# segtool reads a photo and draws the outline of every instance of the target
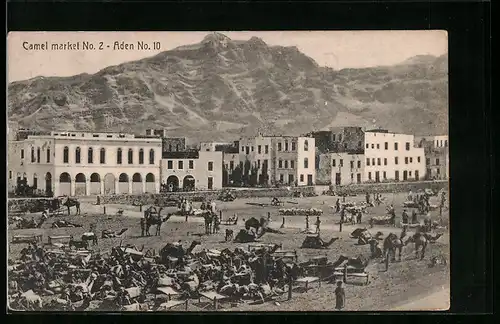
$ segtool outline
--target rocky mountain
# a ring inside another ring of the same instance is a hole
[[[259,132],[295,135],[342,125],[357,125],[367,127],[380,127],[418,134],[433,134],[448,133],[448,57],[418,56],[394,66],[336,70],[319,66],[314,60],[300,52],[296,47],[269,46],[256,36],[247,41],[232,40],[220,33],[209,34],[201,43],[178,47],[152,57],[108,67],[94,74],[83,74],[70,77],[40,77],[8,84],[8,117],[23,126],[37,129],[131,131],[139,133],[148,128],[166,128],[172,136],[184,136],[197,140],[229,140]]]

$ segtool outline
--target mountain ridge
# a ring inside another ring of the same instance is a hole
[[[413,57],[395,66],[337,70],[321,66],[294,46],[269,46],[261,38],[253,37],[247,41],[235,41],[220,33],[210,33],[200,43],[181,46],[143,59],[107,67],[94,74],[85,73],[69,77],[38,77],[27,80],[11,82],[8,86],[8,117],[23,126],[40,130],[129,131],[140,133],[149,128],[167,128],[169,136],[185,136],[195,140],[225,140],[254,135],[258,132],[298,135],[312,131],[347,125],[388,128],[392,131],[415,133],[419,135],[448,133],[448,72],[447,55],[436,57],[425,55]]]

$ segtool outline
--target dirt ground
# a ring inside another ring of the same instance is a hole
[[[415,259],[413,243],[403,250],[402,262],[390,263],[389,271],[385,272],[385,266],[378,261],[374,261],[366,268],[370,275],[369,285],[362,285],[362,280],[351,279],[345,287],[346,295],[346,310],[413,310],[417,308],[447,309],[449,305],[449,279],[449,266],[440,265],[430,268],[428,264],[431,257],[435,255],[445,255],[449,262],[449,235],[447,231],[436,243],[428,245],[425,260],[420,261]],[[9,238],[9,257],[15,259],[25,244],[10,244],[13,235],[34,233],[43,234],[43,239],[46,243],[49,235],[73,235],[77,237],[89,229],[90,224],[96,224],[98,233],[105,229],[117,230],[128,228],[122,238],[108,239],[100,239],[97,249],[103,252],[121,243],[159,250],[168,242],[182,241],[187,247],[193,239],[201,240],[202,245],[195,248],[194,252],[202,248],[219,249],[240,247],[247,248],[249,244],[229,243],[224,242],[224,232],[226,225],[221,225],[221,233],[212,235],[204,235],[203,219],[191,216],[186,223],[184,217],[174,216],[162,226],[161,236],[140,237],[139,218],[143,216],[138,207],[130,206],[106,205],[107,215],[103,215],[103,206],[96,206],[91,202],[82,202],[82,216],[57,217],[83,225],[83,228],[73,228],[51,229],[50,224],[57,219],[51,218],[39,229],[18,230],[10,228],[8,232]],[[368,213],[363,215],[362,225],[343,225],[343,231],[339,233],[339,215],[333,213],[332,207],[338,198],[330,196],[319,196],[306,198],[284,198],[285,207],[278,207],[249,205],[248,203],[270,203],[270,198],[238,199],[233,202],[217,202],[217,208],[223,212],[223,219],[235,214],[239,216],[239,225],[231,226],[236,234],[243,225],[243,219],[265,216],[270,212],[272,221],[270,227],[278,229],[282,223],[283,216],[278,215],[278,208],[304,208],[315,207],[323,210],[321,230],[321,237],[326,241],[333,237],[340,237],[327,250],[299,249],[306,235],[299,232],[305,228],[305,216],[285,216],[285,228],[280,230],[285,234],[265,234],[260,241],[264,243],[283,243],[283,250],[296,250],[300,261],[305,261],[314,256],[325,255],[333,262],[341,255],[353,257],[360,254],[369,256],[369,246],[357,246],[356,240],[349,238],[349,234],[358,227],[368,227],[369,217],[385,215],[385,205],[369,208]],[[335,303],[334,285],[323,282],[320,287],[314,282],[307,292],[294,292],[292,300],[287,301],[285,296],[273,302],[255,305],[243,304],[233,307],[223,304],[223,310],[232,311],[333,311]],[[398,222],[403,211],[402,204],[406,197],[406,193],[384,195],[387,204],[394,204]],[[385,234],[393,232],[399,235],[401,229],[385,226],[375,226],[370,232],[381,231]],[[430,296],[434,296],[432,306],[417,302]],[[364,201],[364,196],[347,197],[347,201]],[[115,216],[119,207],[124,210],[123,216]],[[443,210],[443,219],[448,220],[448,209]],[[438,211],[432,211],[431,215],[433,219],[438,219]],[[310,223],[312,228],[316,217],[310,217]],[[437,197],[432,197],[431,204],[437,204]],[[164,213],[173,212],[176,208],[168,208]],[[190,306],[188,310],[200,310]]]

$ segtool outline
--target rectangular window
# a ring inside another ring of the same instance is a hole
[[[290,168],[294,169],[295,168],[295,164],[294,166],[295,162],[296,161],[292,160],[290,162]]]
[[[354,161],[350,161],[350,168],[353,169],[354,167]]]
[[[357,173],[357,183],[361,183],[361,174],[359,173]]]
[[[372,179],[371,174],[371,172],[368,172],[368,179],[371,180]]]
[[[283,162],[284,161],[280,160],[278,162],[278,167],[281,168],[283,167]]]
[[[332,162],[332,166],[335,167],[336,167],[336,159],[333,159]]]
[[[183,161],[178,161],[178,168],[179,170],[183,170]]]
[[[293,142],[292,140],[291,146],[291,150],[294,151],[296,150],[296,142]]]
[[[369,166],[370,166],[370,160],[368,157],[366,160],[366,165]]]
[[[373,157],[371,163],[372,161],[372,165],[376,165],[375,161],[375,157],[374,159]]]
[[[9,171],[9,179],[12,179],[12,171]]]
[[[440,169],[438,167],[436,170],[437,175],[441,174],[440,173]]]
[[[190,169],[194,169],[194,162],[193,160],[189,160],[188,163],[189,170]],[[231,161],[230,164],[231,165],[231,169],[232,169],[234,165],[233,166],[233,161]]]
[[[300,176],[300,182],[304,182],[304,176],[302,173]]]
[[[260,145],[258,145],[258,154],[261,154],[262,148],[262,146]]]
[[[268,154],[269,152],[269,146],[267,145],[265,145],[265,154]]]
[[[409,159],[410,164],[411,163],[413,163],[413,159],[411,156]]]
[[[375,145],[373,144],[371,144],[371,148],[374,149]]]
[[[243,145],[241,148],[241,152],[244,152],[245,151],[245,147]]]
[[[288,146],[288,141],[285,141],[285,151],[288,151],[289,145]]]
[[[230,170],[234,170],[234,161],[230,161],[229,165],[230,169]],[[190,162],[192,162],[191,160]]]
[[[172,168],[173,170],[173,161],[169,160],[167,162],[167,169],[171,170]]]
[[[257,168],[260,169],[261,167],[261,160],[257,160]]]
[[[377,158],[377,165],[381,165],[381,159],[379,158]]]
[[[100,164],[105,164],[106,156],[105,152],[106,154],[106,152],[104,148],[103,147],[100,151]]]
[[[358,169],[361,168],[361,162],[359,159],[357,162],[357,167]]]
[[[399,181],[399,171],[395,171],[395,180],[398,181]]]
[[[211,162],[208,162],[208,171],[213,171],[213,162],[209,161]]]
[[[280,151],[282,151],[282,143],[280,142],[278,142],[277,146],[277,150]]]
[[[405,164],[408,164],[408,157],[405,157]]]
[[[335,141],[336,141],[336,134],[332,134],[332,140]]]
[[[410,149],[410,143],[408,142],[407,141],[405,145],[406,147],[406,151],[409,151]]]
[[[417,156],[417,163],[420,163],[421,161],[420,155],[418,158]]]
[[[377,149],[380,149],[380,144],[378,144],[376,145]]]
[[[440,163],[438,162],[440,162],[439,158],[436,158],[436,165],[440,165]]]
[[[339,162],[339,166],[342,167],[343,167],[343,159],[340,159]]]
[[[246,154],[249,154],[250,153],[250,149],[249,146],[246,146]]]
[[[383,179],[386,180],[387,178],[387,176],[386,171],[383,171]]]
[[[51,157],[51,151],[49,147],[46,152],[46,162],[49,163],[50,163]]]
[[[251,152],[254,152],[254,146],[251,146]]]
[[[20,155],[21,153],[21,159],[24,159],[24,149],[21,149]]]
[[[412,171],[409,171],[409,177],[413,176],[412,175]]]
[[[395,157],[395,163],[397,166],[398,162],[398,157]]]
[[[384,149],[387,150],[388,150],[388,142],[385,142],[384,145]]]
[[[397,152],[398,148],[398,144],[396,141],[394,144],[394,150],[396,150]]]
[[[367,150],[369,148],[369,144],[367,142],[366,147]]]
[[[285,169],[288,168],[288,160],[285,160],[284,163],[284,167]]]
[[[280,174],[280,181],[283,182],[284,180],[284,175],[282,174]]]
[[[384,158],[384,165],[387,165],[387,158]]]

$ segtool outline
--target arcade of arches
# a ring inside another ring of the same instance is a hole
[[[74,196],[97,195],[132,194],[153,193],[157,193],[156,178],[152,172],[145,175],[138,173],[129,174],[125,173],[121,173],[117,176],[111,173],[102,174],[96,173],[92,173],[88,176],[83,173],[78,173],[72,176],[66,172],[62,172],[56,180],[56,186],[55,195],[61,196],[62,195]],[[45,178],[46,184],[45,188],[52,188],[52,175],[48,172]]]
[[[182,191],[186,192],[187,191],[194,191],[196,186],[196,182],[195,178],[191,175],[188,175],[182,178],[181,177],[182,183],[180,180],[176,175],[169,175],[163,185],[165,187],[168,192],[179,191],[182,187]]]

